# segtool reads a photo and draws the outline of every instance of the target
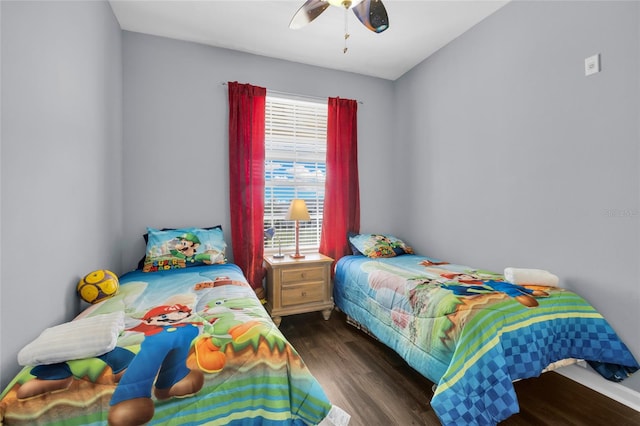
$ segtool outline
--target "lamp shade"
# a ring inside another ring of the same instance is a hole
[[[276,231],[274,227],[270,227],[264,231],[264,236],[266,240],[270,240],[273,239],[276,233]]]
[[[293,199],[290,204],[289,208],[285,217],[286,220],[310,220],[310,216],[305,202],[303,199]]]

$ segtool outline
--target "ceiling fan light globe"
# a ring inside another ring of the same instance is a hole
[[[350,9],[356,6],[364,0],[327,0],[328,3],[333,6]]]
[[[389,26],[386,24],[382,24],[384,25],[381,25],[373,30],[377,33],[380,33],[387,29]]]

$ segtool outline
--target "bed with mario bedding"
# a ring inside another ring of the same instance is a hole
[[[224,262],[224,255],[213,246],[199,251],[200,257],[196,260],[193,252],[177,256],[181,237],[196,238],[202,244],[209,236],[178,229],[176,234],[164,235],[172,247],[154,247],[156,256],[151,256],[149,243],[143,268],[119,276],[119,291],[114,295],[90,306],[71,322],[49,328],[20,351],[18,359],[24,367],[0,395],[0,425],[141,425],[202,425],[339,425],[348,423],[349,415],[332,405],[302,359],[277,328],[238,267]],[[179,258],[176,264],[168,260],[171,256]]]
[[[512,381],[538,376],[549,366],[566,359],[585,360],[610,380],[621,381],[640,367],[632,354],[599,312],[585,300],[574,292],[558,287],[558,277],[547,271],[533,269],[505,268],[504,273],[496,273],[414,254],[410,246],[394,236],[373,234],[350,235],[350,241],[355,254],[341,258],[336,265],[334,296],[336,306],[346,314],[351,321],[393,349],[420,373],[437,385],[430,404],[444,425],[493,425],[520,411]]]

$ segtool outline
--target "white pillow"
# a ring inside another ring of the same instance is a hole
[[[76,320],[46,329],[34,340],[21,349],[18,355],[18,363],[23,366],[31,366],[56,363],[65,361],[99,356],[114,349],[119,335],[124,329],[124,312],[120,311],[113,313],[98,315]]]
[[[560,279],[555,275],[545,270],[537,269],[519,268],[509,267],[504,270],[505,280],[511,283],[521,285],[540,285],[557,287]]]

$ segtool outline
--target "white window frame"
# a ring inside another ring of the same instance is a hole
[[[326,172],[326,132],[328,107],[326,100],[309,100],[281,94],[268,94],[266,100],[265,123],[265,198],[264,229],[275,228],[275,237],[270,240],[265,239],[264,254],[273,254],[280,250],[284,253],[291,252],[295,246],[295,221],[284,220],[291,198],[301,198],[305,200],[311,219],[307,221],[300,221],[300,252],[314,252],[318,251],[321,232]]]

